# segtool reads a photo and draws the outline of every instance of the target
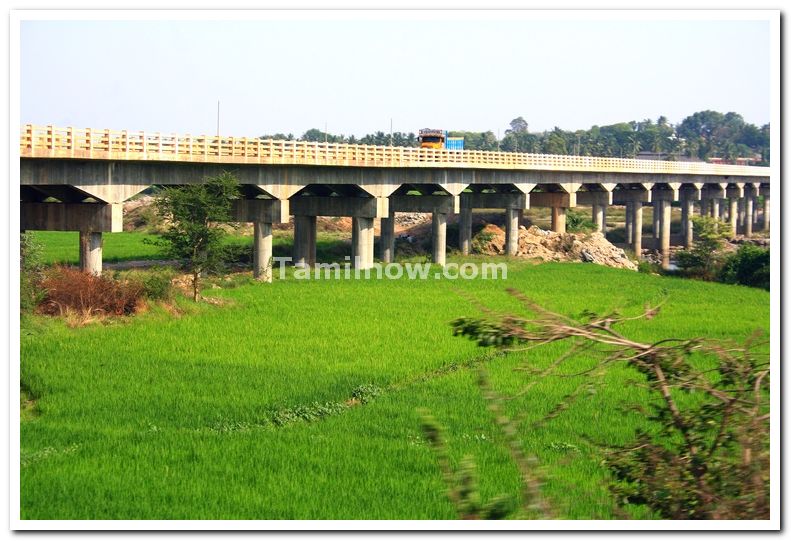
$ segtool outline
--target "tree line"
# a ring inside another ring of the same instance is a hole
[[[449,136],[464,137],[464,149],[477,150],[630,158],[649,155],[651,159],[707,161],[714,158],[733,163],[739,158],[748,158],[758,165],[769,165],[770,125],[766,124],[761,127],[745,122],[742,116],[734,112],[723,113],[707,110],[694,113],[675,125],[671,124],[666,117],[661,116],[656,120],[631,121],[571,131],[555,127],[552,131],[530,132],[528,122],[521,116],[512,120],[500,139],[493,132],[449,131]],[[414,132],[398,132],[388,133],[380,131],[360,137],[331,134],[312,127],[300,137],[288,134],[261,135],[262,139],[296,140],[321,142],[418,147],[419,141]]]

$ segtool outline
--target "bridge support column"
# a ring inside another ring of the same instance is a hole
[[[592,219],[596,227],[596,231],[601,232],[606,236],[606,205],[594,204],[592,207]]]
[[[444,266],[446,261],[446,236],[447,214],[436,212],[432,213],[432,261],[440,266]]]
[[[383,263],[390,263],[394,261],[395,255],[394,248],[395,242],[395,221],[394,216],[387,218],[381,218],[381,222],[380,226],[381,230],[380,237],[380,241],[381,259]]]
[[[354,268],[362,270],[373,268],[374,250],[374,233],[373,218],[361,217],[353,217],[352,222],[352,258]]]
[[[625,205],[625,236],[626,244],[630,246],[633,242],[633,238],[632,235],[633,231],[632,226],[634,210],[634,203],[628,201]]]
[[[744,198],[745,213],[744,211],[744,236],[748,238],[752,236],[753,222],[753,197],[749,195]]]
[[[753,201],[753,229],[755,229],[759,222],[758,217],[759,219],[758,206],[758,198],[754,196]]]
[[[662,211],[662,201],[657,199],[653,201],[652,210],[652,229],[653,249],[659,251],[661,250],[660,241],[661,221]]]
[[[506,230],[505,253],[509,256],[515,256],[518,250],[519,230],[519,210],[514,208],[508,208],[506,211],[506,218],[505,222]]]
[[[551,209],[551,229],[553,232],[564,233],[566,232],[566,208],[562,207],[552,206]]]
[[[714,198],[710,200],[710,217],[714,218],[718,220],[720,219],[720,210],[719,199]]]
[[[692,246],[694,231],[692,219],[694,215],[694,200],[687,198],[681,200],[681,222],[684,248],[688,249]]]
[[[103,240],[101,232],[88,231],[79,231],[80,251],[79,256],[80,270],[83,272],[98,276],[102,274],[102,252]]]
[[[272,224],[264,222],[254,222],[253,266],[253,274],[255,279],[265,282],[272,282]]]
[[[763,219],[762,226],[762,230],[768,233],[770,224],[770,197],[767,193],[764,197]]]
[[[471,249],[472,229],[472,208],[467,208],[463,207],[460,209],[459,232],[459,247],[463,255],[469,255]]]
[[[640,257],[641,259],[642,249],[643,209],[642,202],[632,202],[633,208],[631,224],[632,234],[632,247],[636,257],[639,261]]]
[[[738,198],[729,198],[729,223],[732,231],[731,234],[731,238],[734,238],[736,236],[738,228],[738,218],[739,214],[738,205]]]
[[[659,202],[660,218],[659,245],[659,249],[661,257],[662,266],[664,269],[668,269],[670,265],[670,237],[671,215],[672,206],[670,201],[663,200]]]
[[[293,262],[294,266],[311,266],[315,265],[316,259],[316,216],[302,216],[298,215],[294,217],[294,245]]]

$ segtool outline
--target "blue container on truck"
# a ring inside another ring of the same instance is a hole
[[[445,142],[445,148],[448,150],[464,150],[464,137],[446,137]]]

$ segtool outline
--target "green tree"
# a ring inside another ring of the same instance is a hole
[[[528,122],[521,116],[514,119],[509,123],[511,129],[506,130],[506,134],[511,133],[524,133],[528,132]]]
[[[698,239],[690,250],[680,251],[677,255],[677,264],[684,273],[707,280],[713,280],[719,273],[723,261],[722,250],[724,241],[732,236],[730,226],[714,218],[702,216],[692,218],[694,231],[697,235]]]
[[[192,276],[193,300],[197,302],[199,295],[201,273],[219,270],[222,265],[223,246],[222,242],[225,232],[219,227],[220,223],[230,221],[231,201],[239,197],[239,182],[231,173],[225,172],[218,176],[208,178],[202,183],[165,188],[154,203],[161,216],[170,223],[162,236],[162,243],[168,255],[184,261],[185,267]]]

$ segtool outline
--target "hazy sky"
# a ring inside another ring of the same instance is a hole
[[[503,132],[511,119],[523,115],[533,132],[555,127],[574,129],[666,115],[674,124],[697,110],[736,111],[758,126],[770,121],[769,22],[729,21],[512,21],[443,22],[291,21],[23,21],[21,36],[21,122],[27,123],[201,134],[216,132],[217,99],[221,101],[221,132],[228,135],[251,136],[279,132],[299,135],[311,127],[358,136],[379,130],[389,132],[391,117],[395,131],[415,131],[424,127]]]

